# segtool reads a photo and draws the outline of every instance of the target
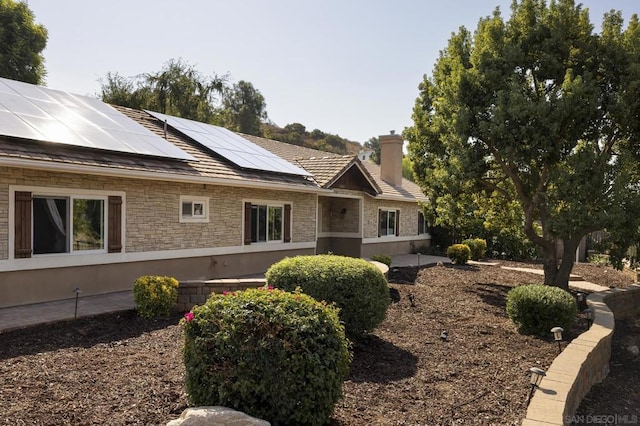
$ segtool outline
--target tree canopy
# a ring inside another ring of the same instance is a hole
[[[222,114],[224,126],[230,129],[249,134],[258,135],[262,135],[261,123],[267,119],[266,104],[265,100],[261,93],[249,82],[242,80],[235,84],[223,94],[222,105]]]
[[[404,131],[418,180],[430,196],[442,223],[449,224],[466,217],[465,213],[482,210],[494,217],[518,223],[525,235],[540,248],[544,256],[545,283],[566,288],[575,258],[574,254],[581,238],[593,231],[606,229],[610,237],[612,260],[619,262],[629,245],[638,240],[640,197],[640,119],[640,25],[635,14],[625,29],[621,13],[612,11],[604,16],[602,33],[596,35],[587,11],[572,0],[557,0],[548,4],[543,0],[513,0],[510,19],[504,20],[498,8],[492,15],[481,19],[474,34],[463,27],[453,35],[439,57],[431,76],[424,76],[413,112],[414,125]],[[559,256],[557,246],[564,247]]]
[[[44,83],[45,70],[42,52],[46,46],[47,40],[47,30],[41,25],[35,23],[33,14],[25,2],[10,0],[0,0],[0,77],[21,81],[33,84],[40,84]]]
[[[214,74],[210,77],[202,75],[195,67],[181,60],[173,59],[164,64],[161,70],[155,73],[147,73],[132,77],[123,77],[116,73],[108,73],[101,87],[101,96],[104,102],[115,104],[137,109],[147,109],[180,117],[208,123],[213,123],[218,113],[219,98],[223,93],[226,86],[226,76],[219,76]]]
[[[370,158],[370,160],[379,165],[380,163],[380,155],[381,149],[379,139],[378,137],[371,137],[369,140],[364,143],[364,147],[373,150],[373,152]]]

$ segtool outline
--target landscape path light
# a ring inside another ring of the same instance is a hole
[[[531,367],[529,371],[531,372],[530,385],[531,386],[527,402],[527,406],[528,406],[535,390],[540,384],[542,379],[546,375],[545,371],[537,367]]]
[[[558,350],[560,354],[561,352],[561,344],[562,338],[563,328],[559,327],[553,327],[551,330],[554,336],[554,340],[558,343]]]
[[[594,313],[592,309],[590,308],[586,308],[588,309],[584,309],[583,312],[585,318],[587,321],[589,329],[593,322],[593,315]]]
[[[578,305],[579,309],[583,310],[586,308],[585,295],[585,294],[581,292],[577,292],[576,295]]]
[[[76,318],[77,320],[78,304],[79,295],[82,291],[78,287],[73,290],[76,296],[75,301],[74,321]]]

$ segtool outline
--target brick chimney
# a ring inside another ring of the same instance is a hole
[[[381,178],[388,183],[398,187],[402,186],[402,163],[403,151],[402,153],[403,141],[401,135],[398,135],[392,130],[389,135],[383,135],[379,136],[380,147],[381,151],[380,158],[381,174]]]

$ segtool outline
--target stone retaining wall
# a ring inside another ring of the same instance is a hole
[[[591,294],[588,298],[588,304],[594,311],[594,322],[590,329],[572,341],[553,362],[531,401],[527,411],[527,415],[523,422],[524,426],[545,424],[552,425],[562,425],[569,424],[582,400],[594,384],[600,383],[608,374],[613,332],[616,318],[620,319],[640,314],[640,285],[636,284],[626,289],[615,289]]]
[[[227,279],[203,280],[183,281],[179,283],[178,292],[178,301],[176,309],[179,312],[185,312],[190,310],[196,305],[203,305],[212,293],[221,293],[225,291],[229,292],[261,287],[265,285],[265,278],[251,278],[249,279]]]

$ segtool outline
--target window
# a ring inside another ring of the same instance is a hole
[[[425,217],[423,212],[419,210],[418,215],[418,234],[424,234],[428,233],[428,225]]]
[[[82,251],[105,250],[105,199],[99,199],[63,197],[33,196],[33,254],[68,253]]]
[[[255,204],[248,202],[245,205],[245,234],[244,243],[247,244],[263,242],[291,242],[290,229],[291,205],[287,204],[283,205]]]
[[[206,197],[190,197],[180,196],[180,222],[209,222],[208,211],[209,199]]]
[[[400,210],[395,210],[381,209],[379,212],[379,236],[395,236],[399,235],[399,220]]]
[[[283,207],[279,206],[256,205],[252,205],[251,222],[251,242],[265,242],[282,241]]]
[[[102,252],[120,252],[122,248],[121,239],[121,209],[122,199],[118,196],[68,196],[36,194],[29,192],[15,192],[15,258],[26,258],[36,255],[71,253]]]

